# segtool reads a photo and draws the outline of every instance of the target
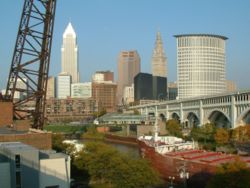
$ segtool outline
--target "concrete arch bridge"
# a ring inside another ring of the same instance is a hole
[[[234,128],[243,125],[250,124],[250,91],[239,92],[229,93],[217,95],[209,96],[205,96],[186,99],[169,101],[161,101],[153,103],[141,105],[133,106],[129,109],[137,109],[143,115],[154,115],[157,109],[159,115],[167,120],[172,119],[176,119],[180,121],[185,127],[190,127],[199,126],[203,125],[207,123],[214,123],[217,127]]]

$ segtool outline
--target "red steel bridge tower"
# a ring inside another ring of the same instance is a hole
[[[4,95],[5,100],[13,101],[14,118],[19,119],[32,119],[32,127],[38,129],[43,129],[47,84],[51,50],[56,6],[56,0],[24,0],[24,4],[19,27],[13,56],[9,74],[5,96]],[[22,97],[18,100],[14,100],[14,94],[17,92],[22,93]],[[34,103],[33,107],[28,107],[31,101]]]

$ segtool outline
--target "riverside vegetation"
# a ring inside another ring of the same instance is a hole
[[[58,151],[63,152],[71,156],[71,166],[72,178],[76,179],[86,185],[86,187],[95,188],[133,188],[154,187],[162,184],[159,175],[151,166],[146,160],[138,158],[134,158],[124,153],[120,152],[111,146],[104,143],[99,140],[98,142],[90,142],[86,143],[83,150],[79,152],[76,151],[73,145],[63,143],[64,135],[60,134],[53,134],[53,149]],[[91,138],[95,137],[100,138],[99,137],[92,127],[87,132],[87,137],[91,136]],[[86,136],[86,132],[82,137]]]
[[[138,159],[132,158],[125,154],[119,152],[111,146],[102,143],[104,134],[98,133],[92,124],[81,136],[81,138],[90,138],[100,141],[87,143],[86,144],[84,149],[78,153],[75,152],[75,148],[69,144],[63,144],[64,135],[60,134],[53,134],[53,149],[66,153],[70,155],[72,159],[71,163],[72,173],[72,178],[85,183],[89,188],[114,188],[119,187],[123,188],[144,187],[154,187],[162,183],[158,174],[151,168],[149,163],[143,159]],[[250,139],[250,126],[239,127],[235,129],[231,130],[223,128],[216,128],[213,124],[209,124],[191,129],[189,135],[183,135],[182,129],[178,121],[170,120],[166,124],[166,129],[168,130],[168,134],[181,137],[188,139],[194,138],[204,149],[215,150],[221,147],[224,148],[227,152],[234,153],[236,152],[235,145],[237,143],[249,143]],[[237,160],[234,163],[226,164],[218,168],[216,173],[210,180],[206,187],[206,188],[221,187],[226,184],[230,188],[244,188],[249,187],[250,171],[244,162]]]

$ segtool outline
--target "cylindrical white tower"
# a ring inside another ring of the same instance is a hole
[[[226,37],[218,35],[202,34],[186,34],[184,35],[174,35],[177,39],[177,73],[178,95],[179,99],[189,98],[191,97],[207,95],[211,95],[226,92],[226,86],[225,81],[226,77],[225,66],[225,43]]]

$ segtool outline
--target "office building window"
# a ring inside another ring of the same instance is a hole
[[[15,162],[16,168],[20,168],[20,155],[15,155]]]
[[[18,171],[16,173],[16,188],[21,188],[21,173],[22,172]]]

